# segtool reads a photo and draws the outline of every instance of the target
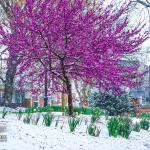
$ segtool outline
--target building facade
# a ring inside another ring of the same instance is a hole
[[[137,98],[139,100],[139,104],[142,106],[150,106],[150,66],[142,65],[141,64],[139,69],[145,74],[143,76],[137,79],[138,80],[141,82],[141,85],[133,88],[131,88],[129,93],[131,96],[132,97]]]

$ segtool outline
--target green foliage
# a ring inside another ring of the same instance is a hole
[[[102,115],[102,111],[98,108],[94,108],[96,109],[93,109],[93,111],[91,119],[91,123],[95,123],[100,117]]]
[[[87,125],[87,133],[92,136],[98,137],[100,135],[100,131],[97,127],[97,126],[91,123],[88,127]]]
[[[54,105],[55,106],[50,106],[53,111],[56,112],[62,112],[62,106],[58,106]],[[68,110],[68,109],[69,108],[65,107],[63,108],[66,113]]]
[[[68,121],[69,126],[70,130],[70,132],[74,132],[75,130],[75,129],[80,122],[80,119],[76,117],[70,117]]]
[[[150,113],[140,113],[139,116],[139,118],[150,120]]]
[[[119,127],[118,123],[119,125],[119,121],[117,117],[113,117],[115,118],[111,118],[108,123],[108,127],[109,135],[112,136],[116,137],[118,134],[118,125]]]
[[[4,108],[2,112],[2,118],[5,119],[5,118],[8,113],[8,112],[4,106]]]
[[[25,111],[26,113],[30,113],[43,112],[53,112],[51,111],[57,112],[61,112],[62,111],[62,107],[60,106],[48,106],[46,107],[36,107],[38,108],[34,107],[31,107],[26,109]]]
[[[69,112],[68,107],[64,107],[64,113],[66,116]]]
[[[95,93],[91,93],[89,98],[89,102],[93,105],[102,109],[107,110],[108,114],[113,116],[120,115],[126,112],[130,112],[133,111],[133,107],[130,102],[130,97],[127,95],[114,96],[108,93],[107,93],[104,95],[100,94],[102,93],[96,92]]]
[[[32,123],[35,125],[37,125],[40,119],[40,114],[38,112],[38,114],[33,117],[35,118],[32,118]]]
[[[25,111],[25,113],[29,113],[44,112],[53,112],[51,111],[56,112],[62,112],[62,106],[49,106],[45,107],[40,107],[34,108],[36,107],[27,108]],[[74,112],[77,114],[81,114],[92,115],[94,113],[98,111],[102,111],[101,112],[103,111],[98,108],[86,107],[74,107]],[[68,107],[65,106],[64,109],[63,108],[65,114],[68,114]]]
[[[93,112],[93,108],[89,107],[75,107],[74,110],[74,112],[77,112],[79,114],[84,114],[91,115]]]
[[[23,115],[23,113],[21,109],[19,109],[19,110],[16,115],[17,115],[18,120],[20,120]]]
[[[23,120],[24,123],[26,124],[30,124],[32,116],[32,114],[28,113],[27,113]]]
[[[137,121],[134,125],[133,123],[133,131],[138,132],[140,132],[140,125]]]
[[[132,117],[136,117],[136,114],[133,112],[131,112],[129,116]]]
[[[150,122],[146,119],[142,119],[140,122],[140,127],[145,130],[148,130],[150,126],[149,123]]]
[[[31,113],[44,112],[52,112],[54,110],[49,106],[45,107],[31,107],[26,109],[25,112],[26,113]]]
[[[43,121],[46,127],[47,125],[49,127],[52,123],[54,117],[51,113],[47,113],[43,115]]]
[[[30,107],[32,108],[27,108],[25,111],[25,113],[34,113],[34,107]]]
[[[117,137],[119,135],[123,137],[128,138],[130,134],[132,129],[131,128],[131,120],[128,118],[116,117],[112,117],[109,121],[107,127],[108,127],[109,135],[112,136]]]

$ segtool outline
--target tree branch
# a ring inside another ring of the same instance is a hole
[[[1,77],[0,76],[0,80],[4,83],[7,82]]]
[[[145,1],[147,2],[145,2],[141,0],[137,0],[136,2],[146,7],[150,7],[150,2],[148,2],[148,0]]]

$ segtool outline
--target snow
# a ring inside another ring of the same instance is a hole
[[[6,111],[11,112],[17,112],[17,110],[12,108],[6,107],[5,106]],[[5,107],[0,107],[0,112],[3,112],[4,108]]]
[[[133,131],[130,136],[129,139],[127,139],[120,137],[115,138],[113,137],[109,137],[108,132],[106,126],[106,120],[102,117],[100,121],[96,124],[101,128],[101,132],[99,137],[93,137],[89,135],[86,134],[86,129],[85,120],[91,118],[88,116],[80,116],[83,120],[81,124],[77,127],[74,133],[70,133],[67,122],[68,118],[64,116],[60,116],[60,120],[58,125],[55,129],[55,122],[57,118],[57,117],[54,120],[51,126],[49,127],[45,127],[42,123],[42,115],[40,121],[37,126],[32,124],[28,125],[29,124],[24,124],[22,120],[18,121],[16,115],[12,114],[7,116],[6,115],[6,119],[0,119],[0,124],[5,123],[6,123],[7,130],[5,133],[7,136],[7,142],[1,142],[0,145],[0,150],[35,150],[150,150],[150,145],[149,141],[150,137],[150,131],[146,131],[142,130],[138,133]],[[61,130],[62,124],[64,124],[62,129]],[[59,114],[56,115],[58,116]]]
[[[6,109],[6,111],[11,113],[18,112],[20,110],[24,111],[23,112],[27,109],[24,107],[18,107],[14,109],[9,107],[4,107],[0,107],[0,112],[3,112],[4,108]]]

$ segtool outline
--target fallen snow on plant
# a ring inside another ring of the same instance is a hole
[[[57,127],[55,127],[55,121],[57,118],[56,116],[55,119],[50,127],[45,127],[42,123],[42,115],[40,121],[36,127],[36,125],[32,125],[24,124],[22,120],[23,118],[19,121],[17,119],[16,115],[12,114],[14,115],[10,115],[6,116],[6,119],[0,119],[0,123],[5,122],[7,125],[7,130],[6,134],[8,139],[6,143],[0,143],[0,150],[55,150],[150,150],[150,141],[149,143],[150,135],[150,131],[146,131],[142,130],[138,133],[133,131],[130,135],[128,140],[127,139],[120,137],[115,138],[113,137],[109,137],[108,132],[106,126],[106,122],[104,118],[101,119],[99,123],[96,124],[101,128],[101,132],[99,137],[93,137],[89,135],[86,134],[86,121],[85,121],[87,116],[83,116],[81,117],[83,120],[81,124],[77,127],[74,133],[70,133],[68,126],[68,118],[66,117],[62,117],[61,115],[59,123]],[[88,119],[89,121],[89,116]]]

